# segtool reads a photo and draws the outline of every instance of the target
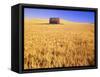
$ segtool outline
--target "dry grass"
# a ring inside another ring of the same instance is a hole
[[[24,69],[28,69],[43,68],[47,68],[64,67],[81,66],[87,66],[94,65],[94,25],[92,24],[82,23],[78,23],[61,20],[62,23],[58,25],[48,24],[48,20],[38,19],[33,19],[31,20],[25,19],[24,31],[24,41],[25,39],[24,46]]]

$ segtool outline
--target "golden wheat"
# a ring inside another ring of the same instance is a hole
[[[26,19],[24,23],[25,24],[24,31],[24,65],[24,69],[30,69],[43,68],[47,68],[64,67],[81,66],[85,66],[94,65],[94,26],[93,24],[83,23],[76,23],[62,20],[62,23],[57,25],[49,24],[48,25],[48,20],[36,19],[32,19],[30,20]]]

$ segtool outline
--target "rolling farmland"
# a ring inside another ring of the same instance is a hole
[[[94,24],[86,23],[82,23],[67,21],[63,20],[62,19],[60,24],[49,24],[47,19],[25,19],[24,22],[24,69],[30,69],[43,68],[47,68],[64,67],[82,66],[89,66],[94,65],[94,30]]]

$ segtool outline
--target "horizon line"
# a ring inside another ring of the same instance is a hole
[[[94,24],[95,23],[85,22],[81,22],[68,20],[61,18],[60,19],[62,20],[71,22],[78,23],[90,24]],[[41,20],[45,19],[49,20],[49,18],[34,18],[30,17],[32,18],[26,17],[23,18],[26,19],[41,19]],[[60,18],[58,17],[52,17],[55,18]],[[51,16],[50,18],[52,18]]]

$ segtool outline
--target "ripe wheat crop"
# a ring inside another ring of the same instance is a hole
[[[48,24],[48,20],[37,19],[33,19],[29,20],[27,18],[24,22],[25,26],[24,24],[24,69],[30,69],[43,68],[47,68],[64,67],[82,66],[89,66],[94,65],[94,30],[94,24],[82,23],[78,23],[66,21],[62,20],[62,23],[60,24]]]

